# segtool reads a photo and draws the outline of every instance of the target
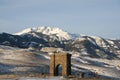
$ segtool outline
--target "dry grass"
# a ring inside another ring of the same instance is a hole
[[[104,79],[92,78],[77,78],[72,80],[111,80],[109,79]]]
[[[24,74],[26,75],[22,74],[24,75],[20,74],[22,75],[14,74],[6,74],[0,75],[0,79],[7,79],[5,78],[10,79],[18,78],[25,77],[30,77],[31,79],[31,77],[44,78],[48,77],[50,75],[38,74],[33,73],[31,74]]]
[[[12,75],[0,75],[0,79],[4,79],[8,78],[12,79],[15,78],[19,78],[19,76],[15,75],[10,74]]]
[[[18,79],[23,77],[26,78],[51,78],[51,76],[44,74],[35,74],[31,73],[33,74],[24,75],[20,75],[10,74],[0,75],[0,80],[3,79]],[[64,76],[62,80],[111,80],[109,79],[96,78],[81,78],[77,76],[78,77],[65,77],[64,79]]]

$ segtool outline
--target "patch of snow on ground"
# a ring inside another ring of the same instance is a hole
[[[85,61],[79,57],[73,57],[71,58],[78,62],[84,63],[88,63],[89,62]]]

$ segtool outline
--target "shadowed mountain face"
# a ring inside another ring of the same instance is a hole
[[[120,53],[118,52],[119,53],[115,53],[120,50],[113,47],[115,46],[106,47],[102,46],[101,46],[96,43],[95,38],[94,40],[93,38],[94,42],[92,40],[92,42],[88,39],[89,38],[87,37],[92,38],[88,36],[84,36],[80,38],[75,40],[68,41],[65,48],[67,50],[69,50],[81,53],[85,56],[88,56],[98,58],[106,58],[110,59],[115,58],[120,58],[116,55]],[[104,43],[109,43],[105,40],[106,42]]]
[[[1,34],[0,35],[0,44],[5,45],[16,47],[24,48],[28,48],[29,46],[33,44],[34,47],[37,47],[39,45],[37,44],[41,44],[48,45],[45,43],[47,43],[44,39],[35,37],[31,35],[28,34],[20,36],[16,35],[12,35],[7,33],[3,33]]]
[[[12,35],[7,33],[4,33],[0,34],[0,44],[3,45],[15,47],[24,48],[34,47],[35,48],[48,47],[52,47],[50,46],[55,47],[62,47],[62,45],[59,41],[50,39],[50,37],[41,33],[36,33],[36,35],[40,36],[38,37],[37,37],[33,35],[28,33],[27,35],[27,33],[23,35]]]
[[[80,36],[73,34],[71,34],[58,28],[43,27],[41,28],[27,29],[20,32],[15,35],[10,34],[6,33],[1,33],[0,36],[0,44],[3,45],[11,46],[13,47],[26,48],[33,47],[31,48],[40,49],[46,47],[52,47],[63,48],[63,50],[67,51],[71,51],[76,52],[82,55],[83,56],[88,56],[98,58],[106,58],[110,59],[115,58],[119,58],[120,52],[120,40],[115,40],[105,39],[100,37],[90,36]]]

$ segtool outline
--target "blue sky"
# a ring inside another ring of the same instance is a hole
[[[76,33],[90,35],[96,36],[100,36],[106,38],[120,38],[120,0],[0,0],[0,32],[4,32],[13,33],[18,32],[26,28],[33,27],[45,26],[49,26],[58,27],[67,31],[71,33]]]

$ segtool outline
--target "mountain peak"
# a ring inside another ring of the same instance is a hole
[[[17,35],[22,35],[27,33],[31,33],[32,31],[32,33],[36,32],[41,33],[46,35],[58,37],[59,40],[68,40],[73,38],[74,36],[71,34],[57,27],[53,27],[41,26],[42,27],[30,28],[25,29],[22,31],[14,34]]]

